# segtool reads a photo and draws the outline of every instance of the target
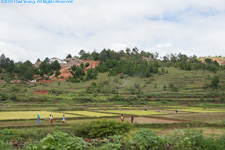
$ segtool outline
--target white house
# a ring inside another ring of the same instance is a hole
[[[56,61],[56,59],[59,63],[60,64],[67,64],[67,62],[61,59],[54,57],[52,58],[51,58],[49,62],[52,63]]]

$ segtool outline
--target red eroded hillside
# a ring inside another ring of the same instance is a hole
[[[64,81],[70,77],[72,77],[72,74],[70,73],[70,69],[72,65],[80,65],[80,63],[78,64],[72,64],[68,67],[65,67],[60,70],[60,74],[61,73],[58,77],[57,79],[55,76],[56,75],[53,75],[49,78],[52,80],[60,81]],[[86,74],[87,72],[87,70],[93,68],[95,68],[99,65],[100,61],[86,60],[81,62],[85,63],[89,63],[90,65],[86,68],[84,70]]]

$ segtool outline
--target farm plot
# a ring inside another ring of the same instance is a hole
[[[148,111],[140,110],[120,110],[122,111],[118,110],[108,110],[110,111],[106,111],[112,113],[124,114],[128,114],[132,115],[130,114],[141,116],[145,116],[159,114],[167,114],[163,112]]]
[[[210,109],[196,108],[180,108],[182,109],[178,109],[178,111],[192,112],[201,113],[212,113],[225,112],[225,110],[219,109]],[[170,109],[168,110],[172,110],[174,109]]]
[[[44,111],[11,111],[9,112],[0,112],[0,120],[9,120],[26,119],[33,119],[37,118],[37,114],[39,114],[41,118],[49,118],[50,113],[54,118],[61,118],[63,117],[63,113],[52,112]],[[82,116],[67,114],[66,117],[69,118],[81,117]]]
[[[118,116],[115,114],[102,113],[98,112],[84,111],[64,111],[64,113],[73,114],[86,116],[93,117],[102,117],[107,116],[105,117],[110,116]]]

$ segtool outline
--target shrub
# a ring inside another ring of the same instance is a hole
[[[14,94],[13,93],[10,97],[10,100],[15,101],[17,101],[17,96]]]
[[[105,144],[101,147],[97,148],[101,150],[101,149],[104,150],[120,150],[122,145],[122,137],[120,134],[119,136],[115,135],[113,136],[109,136],[110,139],[112,139],[113,143],[112,141],[111,143],[109,139],[106,139],[104,140]]]
[[[75,135],[78,136],[91,138],[95,138],[97,137],[101,138],[109,136],[118,135],[122,135],[130,131],[130,130],[132,126],[131,124],[127,122],[128,123],[122,123],[117,121],[111,120],[110,121],[104,120],[97,120],[99,121],[94,121],[87,123],[77,124],[72,127],[72,129]]]
[[[1,100],[4,101],[8,99],[8,95],[6,94],[1,93],[3,94],[1,94],[0,92]]]
[[[175,135],[173,137],[174,148],[175,150],[194,149],[198,150],[203,149],[212,149],[219,150],[224,148],[225,144],[225,139],[223,135],[222,137],[217,139],[218,138],[207,138],[203,136],[203,132],[201,130],[197,130],[188,128],[187,130],[175,130],[177,131]]]
[[[0,141],[0,149],[3,150],[14,150],[14,148],[13,148],[12,144],[10,144],[6,143],[1,140]]]
[[[66,133],[58,131],[57,131],[52,134],[48,134],[46,137],[41,140],[41,143],[42,149],[47,150],[51,150],[55,149],[60,150],[83,150],[88,149],[88,143],[83,140],[82,138],[76,137],[71,137]]]
[[[20,88],[13,86],[11,88],[11,92],[19,92],[20,90]]]
[[[12,129],[2,129],[4,130],[0,130],[0,140],[7,143],[10,141],[16,141],[23,140],[23,139],[20,135],[19,131]]]
[[[55,77],[57,77],[61,74],[59,70],[56,70],[55,75]]]
[[[151,149],[152,150],[167,149],[169,147],[170,143],[169,139],[161,136],[156,135],[156,133],[149,129],[141,129],[140,132],[137,133],[130,142],[133,148],[141,150],[147,150]]]

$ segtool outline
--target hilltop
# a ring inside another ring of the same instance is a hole
[[[79,58],[70,57],[63,60],[56,58],[49,59],[47,58],[43,61],[38,60],[34,67],[27,61],[21,64],[15,63],[13,71],[9,71],[9,67],[2,68],[1,79],[1,91],[6,94],[1,95],[1,100],[26,101],[70,100],[80,102],[105,102],[110,101],[132,103],[145,103],[149,101],[158,101],[163,103],[174,102],[187,103],[208,101],[211,102],[224,102],[224,93],[225,85],[224,66],[219,64],[216,59],[212,59],[206,58],[204,63],[200,61],[203,58],[198,58],[194,56],[189,57],[183,54],[173,55],[163,57],[163,60],[158,59],[157,54],[142,52],[139,53],[135,48],[131,53],[127,50],[126,54],[124,51],[116,52],[109,50],[104,50],[100,53],[95,52],[91,53],[82,52]],[[29,71],[34,73],[36,81],[27,84],[25,77],[31,78]],[[5,75],[16,75],[16,78],[12,76],[11,80]],[[27,68],[24,73],[16,70]],[[47,95],[43,97],[42,94]]]

